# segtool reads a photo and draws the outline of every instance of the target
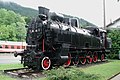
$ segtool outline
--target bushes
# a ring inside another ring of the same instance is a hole
[[[120,30],[118,29],[113,29],[109,31],[108,34],[108,38],[109,36],[112,40],[112,46],[111,53],[107,56],[111,59],[118,59],[118,55],[120,55],[118,53],[120,49],[120,37],[119,33],[120,35]]]
[[[119,59],[119,54],[118,53],[114,53],[112,50],[111,53],[107,55],[107,58],[112,59]]]
[[[100,76],[92,74],[86,74],[78,69],[73,67],[72,68],[68,68],[66,69],[62,67],[61,67],[57,69],[48,70],[50,71],[45,71],[44,74],[46,74],[47,78],[47,80],[100,80]]]

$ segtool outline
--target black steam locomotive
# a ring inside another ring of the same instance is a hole
[[[52,12],[54,13],[49,12],[49,9],[43,7],[39,7],[39,13],[38,17],[32,20],[27,27],[27,34],[26,41],[28,45],[27,44],[27,49],[25,50],[21,53],[15,53],[15,56],[20,55],[21,55],[21,62],[22,62],[24,66],[26,66],[30,68],[41,70],[42,69],[46,70],[54,66],[64,65],[66,67],[70,66],[72,64],[76,65],[80,64],[84,64],[88,63],[97,62],[99,58],[102,61],[104,61],[106,57],[106,53],[109,51],[106,49],[110,47],[110,45],[106,35],[106,31],[95,27],[91,27],[85,28],[84,29],[80,28],[78,19],[73,18],[65,17],[61,14],[56,13]]]

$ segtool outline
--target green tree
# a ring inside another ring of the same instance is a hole
[[[30,24],[28,23],[30,22],[32,18],[28,17],[25,17],[25,20],[26,24]]]
[[[112,48],[114,48],[110,51],[112,51],[110,54],[111,58],[118,58],[118,52],[120,49],[120,30],[118,30],[114,29],[114,30],[109,31],[108,36],[109,37],[112,39]]]
[[[15,12],[8,10],[4,9],[0,9],[0,40],[4,40],[17,41],[24,41],[25,39],[26,30],[25,27],[26,22],[25,21],[25,17],[23,17],[20,15],[15,13]]]
[[[9,33],[7,28],[6,25],[0,25],[0,40],[5,40],[9,39]]]

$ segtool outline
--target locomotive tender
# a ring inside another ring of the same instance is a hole
[[[25,50],[21,53],[15,53],[15,56],[20,55],[21,57],[21,63],[23,63],[23,65],[28,67],[31,68],[41,70],[41,69],[45,70],[49,69],[53,66],[59,65],[63,65],[66,67],[70,66],[72,64],[76,65],[80,64],[84,64],[88,63],[97,62],[99,58],[102,62],[103,61],[105,60],[107,51],[108,51],[107,48],[109,48],[109,45],[107,40],[106,31],[95,27],[90,27],[83,29],[79,27],[79,23],[77,19],[73,18],[69,18],[65,17],[61,14],[54,13],[50,13],[48,8],[43,7],[39,7],[39,13],[38,17],[32,20],[27,27],[27,38],[26,36],[27,49]]]

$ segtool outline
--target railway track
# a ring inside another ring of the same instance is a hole
[[[31,70],[33,69],[25,68],[16,68],[18,69],[13,69],[3,70],[4,73],[9,75],[12,76],[18,77],[21,78],[31,78],[44,77],[44,74],[42,72]]]
[[[14,76],[21,78],[28,78],[29,79],[34,78],[45,77],[45,75],[41,72],[43,71],[38,71],[40,72],[36,71],[32,70],[33,69],[25,68],[20,68],[16,69],[13,69],[3,70],[4,73],[9,75]],[[110,61],[106,61],[100,62],[102,61],[97,61],[99,62],[88,64],[83,65],[79,65],[76,67],[82,68],[86,68],[92,66],[103,64],[107,63]],[[69,66],[69,68],[70,68],[70,67]]]

